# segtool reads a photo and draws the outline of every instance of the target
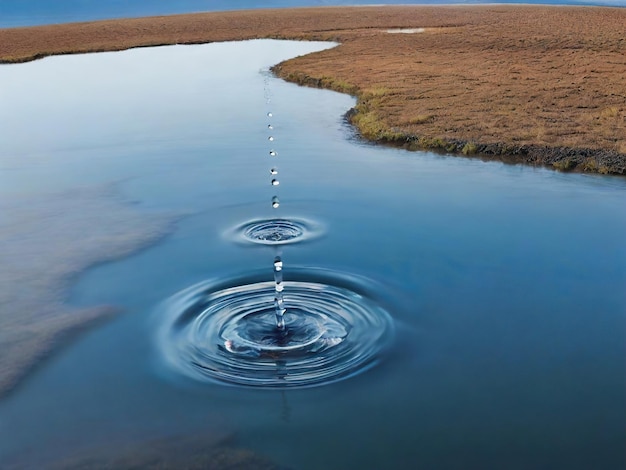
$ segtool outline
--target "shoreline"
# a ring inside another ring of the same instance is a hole
[[[563,171],[626,175],[626,68],[622,58],[626,53],[626,41],[620,37],[619,25],[626,24],[626,9],[609,7],[522,5],[474,5],[326,7],[216,12],[0,29],[0,64],[20,63],[55,55],[110,51],[178,44],[194,44],[262,38],[335,41],[341,45],[333,49],[291,59],[271,68],[278,77],[298,84],[334,90],[356,96],[358,103],[348,118],[364,139],[413,150],[429,150],[532,165],[540,165]],[[390,29],[415,30],[410,34],[389,34]]]
[[[506,142],[482,143],[468,140],[432,138],[404,132],[399,129],[388,129],[383,122],[376,122],[379,134],[371,134],[367,126],[360,126],[361,120],[367,114],[360,111],[367,100],[357,94],[357,105],[344,114],[345,121],[354,127],[356,134],[361,138],[373,144],[383,145],[410,151],[430,151],[442,154],[481,159],[483,161],[498,161],[510,164],[521,164],[534,167],[538,166],[563,172],[600,174],[605,175],[626,175],[626,156],[617,152],[602,149],[557,147],[534,145],[514,145]],[[281,73],[280,64],[272,67],[272,72],[280,78],[298,85],[341,92],[330,87],[317,85],[317,80],[302,81]]]
[[[109,186],[100,186],[92,189],[77,189],[42,195],[21,197],[10,201],[0,201],[0,207],[5,216],[0,225],[0,260],[5,270],[0,279],[0,303],[3,307],[0,314],[0,400],[11,394],[26,379],[52,356],[86,331],[117,316],[122,310],[111,305],[99,305],[88,307],[76,307],[67,304],[68,286],[74,283],[76,276],[102,263],[111,262],[150,247],[170,234],[177,219],[173,214],[147,215],[138,212]],[[67,250],[67,240],[73,240],[71,250]],[[74,233],[82,233],[82,238],[76,239]]]

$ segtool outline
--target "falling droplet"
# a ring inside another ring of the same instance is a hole
[[[275,168],[271,168],[270,170],[270,174],[272,175],[276,175],[278,174],[278,170]]]
[[[273,150],[270,150],[269,155],[272,156],[276,156],[277,154],[277,152]]]
[[[284,330],[285,326],[284,315],[287,309],[283,309],[279,311],[277,309],[276,313],[277,323],[277,328],[280,330]]]
[[[279,180],[275,179],[272,179],[271,182],[272,186],[278,186],[280,184]]]
[[[278,208],[280,204],[277,196],[274,196],[272,199],[272,207],[276,209],[277,208]]]
[[[270,130],[274,129],[274,127],[270,124],[268,124],[267,128]]]
[[[274,141],[274,137],[273,136],[269,136],[268,139],[270,141]]]
[[[273,118],[273,116],[272,112],[269,112],[268,111],[267,116],[271,118],[272,116]]]
[[[274,302],[276,325],[279,330],[283,330],[285,326],[284,317],[286,310],[284,306],[283,289],[283,275],[282,271],[283,267],[283,263],[280,256],[275,256],[273,265],[275,292]]]

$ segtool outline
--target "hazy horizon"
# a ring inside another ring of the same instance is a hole
[[[208,11],[220,11],[246,9],[302,7],[309,6],[374,5],[413,4],[487,4],[492,3],[513,4],[589,5],[626,7],[626,0],[502,0],[495,2],[479,0],[404,0],[396,2],[388,2],[377,0],[272,0],[261,2],[257,0],[184,0],[173,2],[164,2],[160,0],[111,0],[104,2],[96,0],[4,0],[0,4],[0,28],[98,20],[110,18],[137,17]]]

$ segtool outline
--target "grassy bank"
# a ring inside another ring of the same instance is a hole
[[[498,6],[422,6],[326,8],[224,12],[0,30],[0,62],[22,62],[51,55],[127,49],[133,47],[263,38],[330,40],[341,42],[339,47],[286,61],[273,69],[278,76],[300,84],[332,89],[358,96],[358,105],[348,117],[366,139],[414,149],[432,149],[464,155],[551,167],[560,170],[626,175],[626,50],[626,9],[586,7]],[[388,29],[415,28],[415,33],[388,33]]]

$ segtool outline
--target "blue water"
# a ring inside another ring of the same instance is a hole
[[[406,0],[394,2],[375,0],[271,0],[262,2],[254,0],[182,0],[165,2],[161,0],[110,0],[106,1],[94,0],[1,0],[0,5],[0,27],[8,27],[96,20],[110,18],[151,16],[204,11],[214,11],[265,8],[276,8],[310,6],[386,4],[400,3],[405,4],[471,4],[490,3],[483,0]],[[496,3],[556,4],[579,5],[626,6],[626,0],[501,0]]]
[[[111,182],[143,212],[164,211],[186,214],[168,239],[128,258],[91,269],[77,280],[69,300],[73,305],[115,304],[126,309],[121,317],[85,335],[50,360],[0,405],[0,462],[16,460],[33,468],[93,446],[116,452],[121,443],[174,434],[235,432],[238,444],[266,455],[278,463],[299,469],[391,468],[484,469],[623,469],[626,411],[625,334],[626,296],[626,181],[622,178],[557,173],[551,170],[379,147],[360,142],[341,118],[355,100],[332,92],[297,87],[267,76],[267,67],[283,59],[324,47],[315,43],[252,41],[240,43],[166,47],[56,58],[0,68],[5,110],[0,115],[3,143],[2,168],[8,168],[0,192],[5,198],[17,191],[41,195],[75,186]],[[322,237],[282,247],[287,280],[291,269],[336,273],[361,286],[364,294],[391,314],[397,331],[394,342],[376,367],[349,379],[323,387],[282,392],[229,387],[193,381],[164,368],[155,339],[161,303],[179,291],[207,279],[227,280],[266,268],[270,279],[274,248],[237,243],[227,235],[245,221],[273,216],[268,168],[265,94],[270,88],[281,177],[281,216],[313,220],[325,229]]]

